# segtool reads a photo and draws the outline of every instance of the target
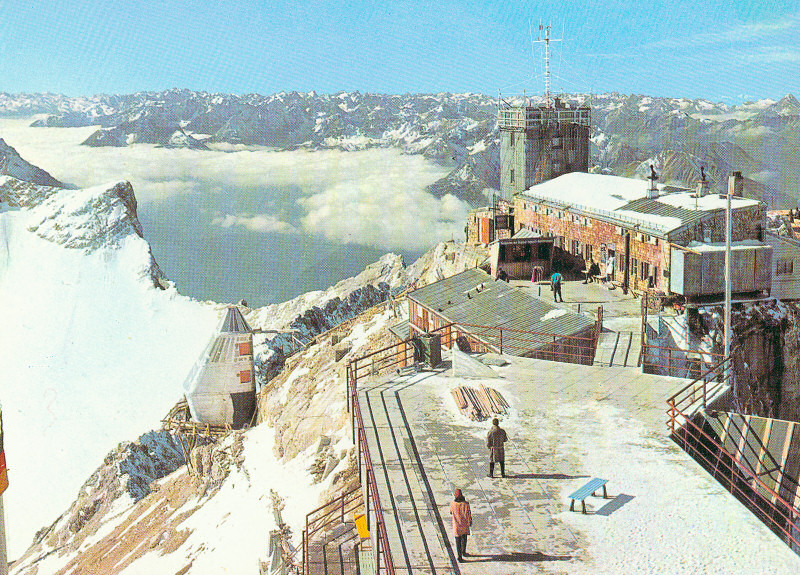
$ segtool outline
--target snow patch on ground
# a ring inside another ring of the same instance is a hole
[[[601,512],[584,515],[566,510],[555,517],[581,530],[588,539],[587,561],[571,565],[570,573],[647,575],[658,573],[750,575],[760,573],[795,573],[800,560],[788,547],[777,544],[776,536],[733,497],[714,481],[685,453],[671,449],[668,438],[654,432],[611,405],[593,402],[559,407],[551,416],[583,421],[583,432],[563,438],[562,449],[580,453],[584,474],[608,479],[608,493],[622,506],[606,515],[601,509],[604,504],[613,509],[615,502],[591,497],[587,499],[587,508]],[[769,565],[763,565],[763,555],[750,553],[751,549],[774,548]],[[565,484],[562,494],[564,499],[581,484]],[[636,554],[620,552],[620,545],[639,550]]]

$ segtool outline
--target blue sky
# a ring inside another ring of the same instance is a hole
[[[216,92],[269,93],[285,90],[332,92],[343,90],[390,93],[447,91],[495,93],[543,92],[540,45],[532,46],[529,22],[536,37],[538,22],[551,22],[554,37],[565,39],[554,46],[553,83],[555,90],[636,93],[664,96],[702,97],[733,102],[800,92],[800,0],[752,2],[710,0],[658,2],[572,0],[467,2],[450,0],[374,2],[309,0],[289,3],[248,0],[71,0],[0,0],[0,92],[54,92],[75,95],[128,92],[183,87]]]

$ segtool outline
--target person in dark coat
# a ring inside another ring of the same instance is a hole
[[[495,417],[492,422],[492,427],[488,433],[487,438],[487,447],[490,452],[489,477],[493,477],[494,467],[495,463],[500,463],[501,477],[506,477],[505,472],[504,445],[508,438],[506,432],[499,425],[499,420]]]
[[[455,489],[454,494],[454,500],[450,504],[450,512],[452,516],[452,525],[458,556],[458,561],[463,562],[463,556],[470,556],[466,551],[467,540],[472,522],[471,511],[470,506],[463,495],[461,489]]]

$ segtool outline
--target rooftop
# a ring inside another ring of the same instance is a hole
[[[726,209],[726,198],[715,193],[695,198],[693,190],[658,184],[660,197],[652,199],[646,197],[650,185],[649,181],[607,175],[572,172],[531,187],[520,195],[564,209],[574,209],[619,220],[630,225],[638,224],[645,229],[660,233],[668,233],[705,216],[710,212]],[[759,201],[734,196],[731,204],[733,210],[759,205]]]
[[[533,296],[529,293],[503,281],[496,281],[488,274],[479,269],[474,268],[410,292],[407,296],[452,322],[457,323],[491,327],[502,327],[516,330],[557,335],[572,335],[594,324],[595,320],[587,315],[574,313],[569,307],[554,305]]]
[[[604,368],[503,356],[510,364],[493,368],[499,377],[477,380],[454,377],[449,370],[398,375],[373,383],[360,384],[360,403],[364,418],[396,572],[413,565],[414,573],[511,574],[531,573],[606,574],[795,573],[800,571],[800,558],[667,436],[664,401],[685,380],[647,375],[631,368]],[[482,384],[498,389],[511,405],[510,415],[500,423],[508,432],[506,479],[489,478],[485,440],[489,422],[472,422],[459,412],[449,390],[460,385],[476,387]],[[472,508],[473,524],[466,549],[472,556],[464,563],[456,564],[448,508],[454,488],[461,488]],[[569,511],[568,495],[592,477],[608,478],[608,498],[588,497],[586,515]]]

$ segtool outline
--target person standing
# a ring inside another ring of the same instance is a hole
[[[500,463],[501,477],[506,477],[505,471],[504,444],[508,438],[505,430],[500,427],[498,418],[494,418],[492,422],[492,426],[487,435],[487,447],[490,452],[489,477],[493,477],[494,467],[495,463]]]
[[[551,277],[551,289],[553,292],[554,297],[554,301],[559,302],[559,298],[562,303],[563,301],[563,297],[561,293],[561,286],[563,278],[559,272],[554,272]]]
[[[467,538],[470,533],[470,528],[472,524],[471,510],[469,505],[462,493],[461,489],[455,489],[454,494],[454,500],[450,504],[450,512],[452,516],[452,525],[458,556],[458,561],[463,562],[465,556],[470,556],[466,551]]]

